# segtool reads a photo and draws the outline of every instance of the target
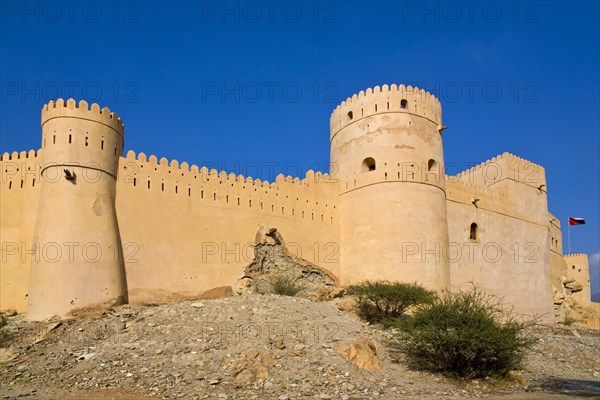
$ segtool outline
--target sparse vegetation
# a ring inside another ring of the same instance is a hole
[[[395,325],[395,319],[400,318],[405,312],[416,305],[430,302],[435,298],[435,293],[426,289],[422,286],[416,283],[409,283],[382,281],[365,281],[355,285],[351,285],[348,289],[348,294],[355,295],[358,297],[358,314],[364,319],[370,322],[378,322],[387,325]]]
[[[534,320],[527,322],[521,322],[506,309],[500,299],[487,295],[474,287],[467,291],[445,292],[431,303],[418,307],[409,322],[403,325],[402,337],[405,351],[411,364],[418,368],[462,378],[472,378],[490,376],[505,376],[509,371],[518,367],[524,357],[524,351],[532,346],[536,341],[525,333],[525,328],[534,324]]]
[[[8,323],[8,319],[4,314],[0,313],[0,347],[4,346],[8,340],[8,335],[3,329]]]
[[[273,288],[273,292],[279,295],[290,296],[294,297],[304,289],[296,280],[289,276],[285,275],[276,275],[271,278],[271,284]]]
[[[578,321],[578,319],[567,316],[562,323],[563,325],[567,326],[571,326],[577,323]]]

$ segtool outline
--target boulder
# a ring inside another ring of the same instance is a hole
[[[565,288],[570,290],[573,293],[578,292],[583,290],[583,285],[575,280],[574,279],[564,282],[564,286]]]
[[[359,338],[349,343],[345,344],[341,344],[335,347],[335,350],[343,356],[346,360],[354,365],[358,368],[368,371],[378,371],[381,367],[376,355],[377,355],[377,350],[375,344],[367,338]]]

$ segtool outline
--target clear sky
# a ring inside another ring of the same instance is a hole
[[[40,109],[49,99],[74,97],[98,103],[118,113],[126,124],[126,149],[273,180],[277,172],[302,177],[309,167],[327,171],[329,158],[329,115],[338,103],[361,90],[377,85],[399,83],[414,84],[435,94],[443,105],[445,164],[471,166],[508,151],[546,167],[550,211],[563,222],[566,243],[567,216],[587,218],[587,225],[573,227],[571,250],[592,255],[594,292],[599,292],[599,81],[599,2],[475,1],[467,2],[375,1],[228,1],[92,1],[46,2],[1,1],[0,6],[1,81],[0,152],[40,148]]]

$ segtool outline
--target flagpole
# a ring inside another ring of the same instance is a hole
[[[571,254],[571,248],[570,243],[571,239],[570,230],[570,221],[568,221],[568,254]]]

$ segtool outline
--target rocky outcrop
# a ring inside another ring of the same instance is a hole
[[[553,300],[555,311],[555,319],[558,324],[570,325],[574,325],[596,329],[599,329],[598,313],[598,307],[585,306],[578,303],[572,295],[583,290],[583,285],[574,279],[562,276],[562,287],[559,288],[553,287]]]
[[[283,238],[276,228],[262,227],[257,233],[255,240],[254,257],[253,261],[247,266],[244,277],[237,282],[234,288],[235,294],[262,293],[274,293],[273,283],[275,279],[283,279],[300,288],[299,296],[312,297],[318,299],[324,299],[338,297],[343,293],[337,286],[336,278],[327,271],[301,258],[295,256],[288,251]]]

